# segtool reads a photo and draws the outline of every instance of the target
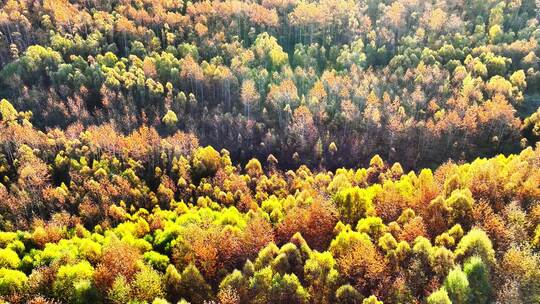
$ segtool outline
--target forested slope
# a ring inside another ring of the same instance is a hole
[[[38,128],[57,127],[80,130],[82,126],[111,123],[119,130],[128,133],[142,125],[153,125],[164,136],[178,130],[194,133],[202,143],[229,150],[233,158],[246,162],[253,156],[263,160],[270,152],[280,159],[282,168],[293,168],[299,164],[322,165],[329,168],[363,165],[376,153],[407,168],[435,167],[449,159],[471,160],[478,157],[519,151],[522,127],[527,139],[520,144],[533,146],[540,133],[524,126],[514,109],[528,108],[525,96],[538,94],[540,89],[539,10],[534,0],[506,1],[377,1],[327,0],[313,1],[279,0],[245,1],[129,1],[5,0],[0,15],[0,44],[0,96],[9,99],[19,111],[31,110]],[[537,106],[524,112],[529,116]]]
[[[186,135],[161,138],[153,128],[143,127],[126,136],[118,134],[108,126],[91,128],[77,135],[55,130],[45,133],[35,130],[26,118],[3,101],[0,140],[5,153],[0,161],[0,229],[0,294],[13,303],[53,303],[52,299],[66,303],[165,303],[165,299],[173,303],[183,299],[195,304],[213,300],[224,303],[425,303],[536,303],[540,300],[540,186],[540,149],[527,148],[517,155],[480,159],[464,164],[446,163],[434,171],[405,172],[399,163],[386,163],[378,155],[372,158],[367,168],[314,171],[305,166],[286,172],[277,169],[278,160],[272,155],[264,169],[258,160],[252,158],[244,168],[234,165],[227,150],[219,152],[210,147],[200,147]]]
[[[540,303],[540,7],[536,0],[256,0],[196,1],[164,0],[0,0],[0,302],[42,304],[65,303],[194,303],[433,304]]]

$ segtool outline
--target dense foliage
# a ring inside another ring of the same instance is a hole
[[[540,9],[538,0],[120,0],[1,0],[0,5],[0,302],[19,304],[89,303],[118,304],[212,303],[473,304],[540,303]]]
[[[539,107],[540,80],[539,9],[535,0],[442,0],[434,1],[406,0],[321,0],[309,1],[291,0],[159,1],[4,0],[0,5],[0,97],[7,98],[21,111],[32,111],[37,128],[56,127],[77,129],[94,124],[113,123],[118,130],[128,133],[142,125],[153,125],[163,137],[179,130],[195,134],[204,145],[227,149],[233,158],[245,162],[253,157],[264,159],[272,152],[280,161],[280,167],[289,169],[300,164],[330,168],[363,165],[375,154],[410,169],[433,168],[449,159],[472,160],[477,157],[490,157],[500,153],[518,153],[520,146],[534,145],[540,136],[538,115],[522,122]]]
[[[126,136],[119,134],[108,125],[90,128],[78,133],[56,129],[46,132],[36,130],[28,120],[28,113],[17,111],[4,99],[0,132],[1,154],[0,169],[0,295],[11,303],[183,303],[219,302],[223,303],[449,303],[539,303],[540,293],[540,147],[526,149],[516,155],[480,158],[466,164],[445,163],[433,172],[429,169],[406,173],[399,163],[389,164],[378,156],[372,158],[367,168],[312,171],[306,166],[284,172],[277,168],[278,159],[271,155],[265,167],[255,158],[242,167],[233,165],[228,151],[199,146],[195,139],[182,132],[163,138],[152,127],[142,127]]]

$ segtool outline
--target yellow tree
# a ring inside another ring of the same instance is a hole
[[[256,111],[256,109],[260,96],[259,91],[258,93],[254,80],[248,79],[243,81],[241,89],[241,100],[244,106],[246,116],[249,121],[250,117],[250,114],[252,110]]]

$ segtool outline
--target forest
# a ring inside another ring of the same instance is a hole
[[[540,304],[540,1],[531,0],[0,0],[0,303],[27,304],[410,304]]]

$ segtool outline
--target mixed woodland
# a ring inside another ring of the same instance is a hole
[[[341,303],[346,304],[501,304],[540,303],[540,2],[531,0],[0,0],[0,302],[40,304],[72,303],[139,304]]]

